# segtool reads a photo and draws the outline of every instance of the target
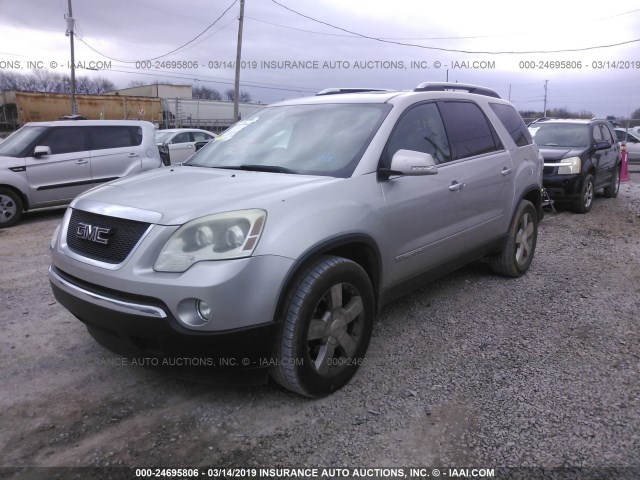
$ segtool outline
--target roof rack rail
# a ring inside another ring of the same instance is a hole
[[[442,83],[436,82],[423,82],[414,89],[414,92],[433,91],[438,91],[463,90],[469,93],[477,94],[497,98],[501,98],[497,92],[491,89],[475,85],[456,83],[450,83],[446,82]]]
[[[337,94],[354,93],[377,92],[387,92],[392,91],[387,89],[373,88],[345,87],[347,88],[328,88],[320,91],[316,93],[316,96]]]
[[[554,120],[554,118],[552,117],[539,117],[530,122],[527,126],[537,123],[542,122],[549,120]]]

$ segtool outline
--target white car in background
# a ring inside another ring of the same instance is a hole
[[[196,142],[206,142],[214,139],[217,135],[206,130],[181,128],[175,129],[157,130],[155,135],[160,155],[165,165],[178,164],[182,163],[188,159],[196,150]]]
[[[622,143],[626,143],[627,157],[629,163],[640,163],[640,133],[638,133],[634,130],[629,130],[627,131],[623,128],[615,128],[615,131],[618,142]]]

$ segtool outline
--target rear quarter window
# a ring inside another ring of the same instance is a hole
[[[93,150],[117,148],[136,146],[141,145],[143,136],[141,127],[131,126],[103,126],[92,128],[92,146]]]
[[[512,106],[503,104],[494,103],[490,103],[490,106],[517,146],[520,147],[532,144],[533,140],[531,135],[526,126],[523,120],[516,110]]]

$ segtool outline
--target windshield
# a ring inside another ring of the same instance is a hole
[[[15,132],[2,142],[0,144],[0,156],[19,157],[27,156],[25,149],[31,145],[46,129],[46,127],[26,126]]]
[[[553,123],[545,124],[533,124],[528,128],[531,133],[534,141],[539,147],[588,147],[588,138],[589,128],[587,124],[565,124]]]
[[[216,138],[187,161],[185,165],[219,168],[230,168],[340,177],[349,177],[353,172],[366,148],[391,107],[387,104],[324,104],[320,105],[302,105],[280,106],[266,108],[239,122]]]

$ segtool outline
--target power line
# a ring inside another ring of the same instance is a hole
[[[499,36],[507,36],[511,34],[505,34],[470,36],[440,37],[380,37],[381,40],[455,40],[474,39],[489,38]],[[257,22],[288,29],[308,33],[329,36],[348,38],[356,38],[360,35],[352,34],[340,34],[316,31],[298,28],[258,19],[257,18],[245,15],[245,18],[250,19]]]
[[[525,51],[475,51],[455,49],[450,49],[439,47],[428,46],[386,39],[370,36],[346,29],[315,18],[304,14],[282,4],[275,0],[270,0],[275,4],[288,11],[307,19],[326,26],[363,38],[380,42],[403,46],[407,46],[430,50],[444,51],[456,53],[497,55],[502,54],[536,54],[563,53],[584,51],[614,47],[633,43],[640,42],[640,39],[636,39],[612,44],[571,49],[551,50]]]
[[[237,0],[234,0],[224,12],[213,22],[208,26],[201,32],[193,38],[182,45],[164,54],[152,58],[141,60],[129,60],[117,59],[109,56],[99,51],[90,45],[81,38],[76,36],[80,42],[81,42],[94,52],[108,59],[122,63],[129,63],[131,64],[143,61],[152,61],[169,55],[174,53],[192,43],[199,38],[216,24],[237,2]]]

